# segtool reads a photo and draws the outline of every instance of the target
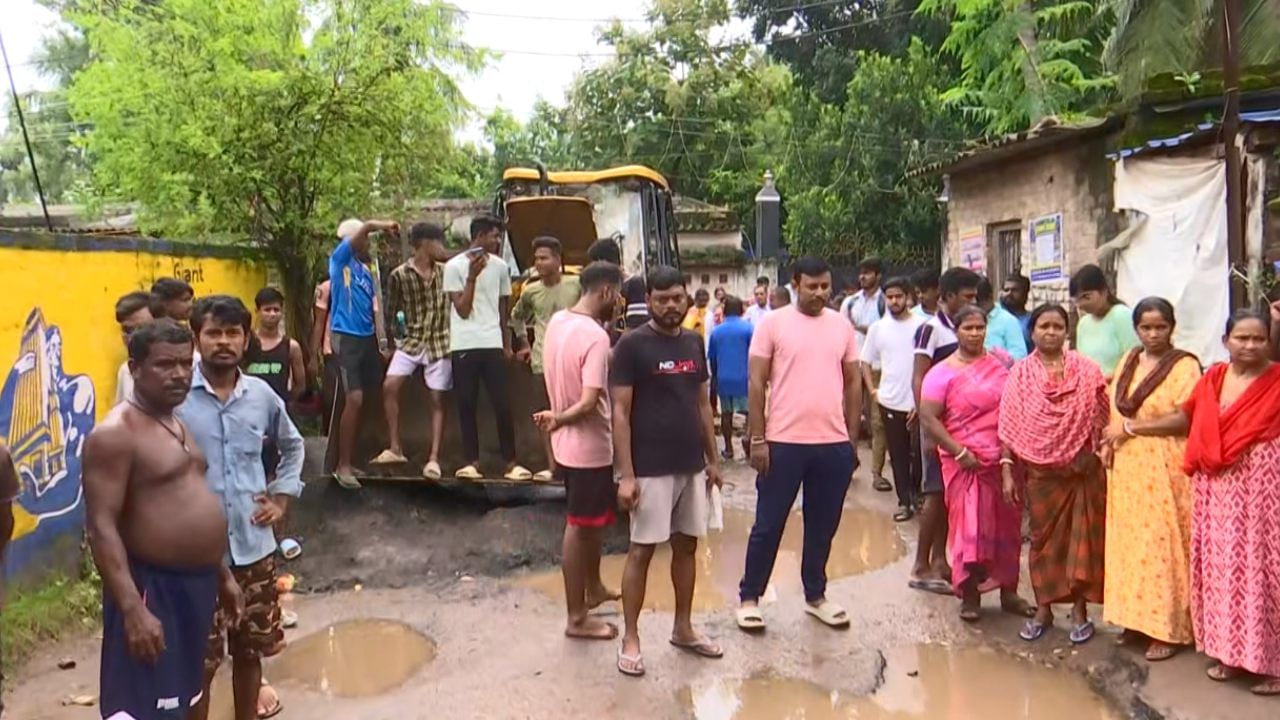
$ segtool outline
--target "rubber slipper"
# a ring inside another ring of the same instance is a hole
[[[264,677],[261,683],[259,697],[257,716],[260,720],[267,720],[280,714],[283,709],[283,704],[273,688],[267,682]],[[269,693],[273,701],[267,709],[263,711],[261,701],[263,693]]]
[[[469,464],[459,468],[455,473],[455,478],[467,480],[479,480],[483,478],[483,476],[475,464]]]
[[[403,464],[408,462],[407,458],[403,455],[388,449],[383,451],[371,461],[371,464],[379,465],[394,464]]]
[[[914,516],[914,510],[908,506],[902,506],[896,511],[892,517],[895,522],[905,522],[911,520]]]
[[[638,653],[634,655],[627,655],[619,648],[617,655],[617,669],[623,674],[632,677],[642,677],[645,673],[642,655]]]
[[[949,582],[935,578],[930,579],[911,579],[908,584],[909,588],[931,593],[950,596],[954,594],[953,588]]]
[[[1244,671],[1238,668],[1227,666],[1221,663],[1219,663],[1210,667],[1206,673],[1210,679],[1219,682],[1227,682],[1238,678],[1244,675]]]
[[[672,646],[684,651],[691,653],[704,658],[717,659],[722,658],[724,654],[722,649],[718,644],[714,643],[707,639],[703,638],[691,643],[687,643],[671,638],[669,641]]]
[[[1086,643],[1094,637],[1095,631],[1095,627],[1092,620],[1086,620],[1085,622],[1078,625],[1070,632],[1069,638],[1072,643],[1078,645]]]
[[[513,481],[529,481],[533,479],[533,474],[527,469],[519,465],[515,465],[505,473],[504,478]]]
[[[962,608],[959,613],[959,616],[962,621],[969,623],[973,623],[978,622],[981,618],[981,613],[979,608]]]
[[[1001,611],[1008,614],[1029,618],[1034,618],[1037,609],[1029,602],[1022,598],[1018,598],[1017,604],[1001,602]]]
[[[362,489],[362,485],[354,475],[346,476],[336,472],[332,474],[332,479],[341,487],[345,489],[352,490]]]
[[[547,483],[552,481],[553,477],[551,470],[542,470],[532,475],[532,480],[541,483]]]
[[[804,611],[830,627],[837,628],[849,627],[850,619],[846,611],[838,605],[828,600],[824,600],[817,606],[806,603]]]
[[[1019,634],[1020,639],[1029,642],[1033,642],[1042,638],[1047,631],[1049,625],[1039,623],[1033,619],[1027,621]]]
[[[1275,696],[1280,695],[1280,678],[1269,678],[1255,685],[1250,688],[1250,692],[1256,695],[1263,696]]]
[[[892,484],[887,480],[882,477],[878,477],[873,480],[872,486],[874,490],[881,492],[890,492],[893,488]]]
[[[430,461],[424,466],[422,473],[425,478],[433,480],[440,480],[442,476],[441,468],[438,462]]]
[[[742,630],[748,632],[756,632],[763,631],[766,626],[763,616],[758,606],[756,607],[740,607],[736,612],[736,619],[738,627]]]
[[[1144,654],[1145,659],[1149,662],[1159,662],[1167,660],[1175,656],[1182,650],[1184,646],[1165,643],[1158,643],[1153,642],[1147,649]]]

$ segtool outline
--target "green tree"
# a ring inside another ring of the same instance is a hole
[[[467,108],[450,73],[477,69],[482,58],[459,43],[456,13],[445,12],[442,4],[399,0],[118,0],[112,3],[78,3],[67,15],[88,39],[94,61],[76,75],[69,94],[75,119],[92,127],[82,142],[93,157],[93,184],[101,199],[139,202],[142,229],[180,237],[222,238],[257,246],[279,267],[290,304],[294,332],[307,323],[312,270],[329,251],[339,219],[401,208],[406,199],[427,195],[436,177],[457,170],[453,135]]]
[[[1152,77],[1162,74],[1191,75],[1202,70],[1221,68],[1223,52],[1223,5],[1221,0],[1108,0],[1116,21],[1105,47],[1104,59],[1118,77],[1120,92],[1130,100],[1141,94]],[[1241,0],[1242,10],[1240,46],[1242,66],[1263,65],[1280,61],[1280,5],[1273,0]]]
[[[1102,68],[1101,48],[1112,27],[1110,13],[1098,11],[1105,0],[937,0],[923,0],[919,13],[951,17],[950,32],[941,49],[959,60],[961,77],[944,95],[945,100],[982,125],[989,134],[1000,134],[1024,129],[1051,115],[1069,119],[1083,115],[1106,101],[1114,81]]]
[[[936,262],[936,245],[942,228],[935,179],[908,179],[908,169],[951,155],[962,146],[962,138],[975,129],[965,126],[942,100],[948,76],[919,39],[900,58],[865,52],[856,57],[858,69],[846,88],[848,101],[840,108],[811,99],[797,126],[809,141],[783,165],[778,182],[787,208],[785,230],[792,254],[813,254],[851,262],[872,253],[898,263]]]

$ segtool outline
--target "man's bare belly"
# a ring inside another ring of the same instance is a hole
[[[155,484],[136,483],[128,495],[121,522],[122,539],[130,556],[156,566],[174,568],[196,568],[222,565],[228,545],[228,525],[219,501],[208,488],[200,475],[192,473],[180,478]]]

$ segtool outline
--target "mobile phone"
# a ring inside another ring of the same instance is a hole
[[[485,252],[483,248],[477,247],[466,250],[466,254],[470,257],[477,257],[481,255]]]

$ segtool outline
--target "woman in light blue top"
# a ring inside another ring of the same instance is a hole
[[[1101,268],[1095,265],[1085,265],[1075,272],[1069,283],[1069,292],[1080,315],[1076,332],[1076,350],[1099,365],[1105,378],[1110,381],[1117,365],[1129,350],[1139,346],[1140,342],[1133,327],[1130,309],[1116,298]]]

